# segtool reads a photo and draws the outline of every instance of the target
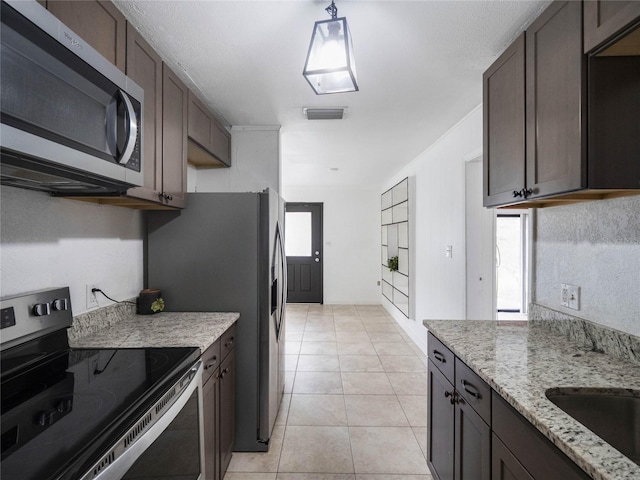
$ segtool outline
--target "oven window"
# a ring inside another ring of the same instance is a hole
[[[185,406],[172,422],[143,454],[122,478],[127,479],[147,479],[152,478],[156,479],[195,480],[200,477],[200,445],[198,389],[196,389]]]

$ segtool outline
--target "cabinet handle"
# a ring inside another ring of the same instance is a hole
[[[228,340],[230,341],[225,342],[224,346],[227,347],[231,347],[229,346],[233,345],[234,339],[234,337],[232,337]]]
[[[522,190],[518,191],[513,190],[513,196],[514,198],[521,197],[525,199],[527,198],[534,193],[532,188],[528,188],[530,189],[523,188]]]
[[[461,400],[455,390],[454,390],[450,392],[447,391],[446,390],[444,394],[445,398],[451,397],[450,402],[453,406],[453,404],[460,403]]]
[[[438,351],[436,350],[434,350],[434,355],[435,359],[442,363],[446,363],[446,359],[444,355]]]
[[[207,370],[213,367],[217,364],[217,357],[213,357],[210,361],[205,364],[204,369]]]
[[[472,384],[463,379],[461,382],[465,391],[470,395],[476,398],[476,399],[480,399],[481,398],[480,394]]]

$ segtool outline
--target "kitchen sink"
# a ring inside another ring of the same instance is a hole
[[[640,466],[640,390],[608,388],[552,388],[545,392],[548,399],[557,406]]]

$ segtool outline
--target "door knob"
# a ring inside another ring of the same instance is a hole
[[[315,258],[315,262],[319,262],[320,261],[319,258]]]
[[[315,254],[316,256],[319,255],[319,251],[315,251]]]

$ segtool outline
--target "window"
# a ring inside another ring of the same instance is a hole
[[[528,261],[528,213],[516,213],[514,214],[498,214],[496,224],[496,280],[497,310],[500,318],[505,318],[500,313],[526,314],[528,302],[528,273],[527,269]]]

